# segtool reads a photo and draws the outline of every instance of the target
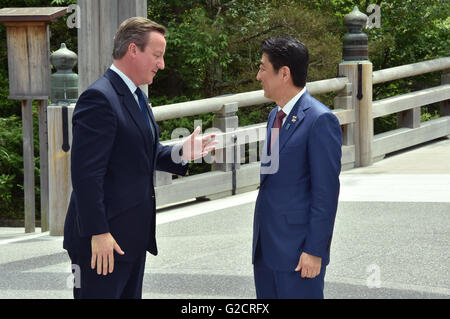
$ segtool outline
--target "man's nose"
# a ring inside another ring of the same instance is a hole
[[[261,80],[260,75],[260,73],[259,70],[256,77],[257,81],[260,81]]]
[[[162,70],[165,68],[165,65],[163,57],[159,63],[158,68]]]

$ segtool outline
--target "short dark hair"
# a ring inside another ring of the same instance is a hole
[[[275,71],[278,72],[281,67],[285,66],[289,67],[294,85],[298,87],[305,87],[306,83],[309,55],[307,47],[299,40],[291,36],[287,35],[288,36],[272,37],[263,40],[261,46],[262,52],[266,54]]]
[[[163,26],[149,19],[141,17],[132,17],[122,22],[118,29],[114,38],[114,44],[113,51],[112,55],[114,59],[121,59],[126,53],[130,44],[134,43],[138,46],[141,51],[144,51],[148,43],[148,33],[154,31],[158,32],[164,35],[167,33],[167,29]]]

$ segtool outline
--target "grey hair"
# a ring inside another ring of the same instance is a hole
[[[167,35],[167,28],[153,21],[146,18],[140,17],[132,17],[122,22],[118,29],[114,38],[114,44],[113,51],[112,55],[114,60],[120,59],[124,57],[127,51],[130,44],[134,43],[138,46],[141,51],[144,51],[149,41],[148,34],[149,32],[154,31],[161,33],[163,35]]]

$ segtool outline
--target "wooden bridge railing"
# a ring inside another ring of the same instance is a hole
[[[347,77],[330,79],[308,83],[307,88],[312,95],[333,92],[339,92],[335,99],[333,112],[338,118],[342,126],[344,134],[342,164],[343,170],[368,165],[375,160],[381,159],[386,154],[450,134],[450,121],[448,101],[450,97],[450,86],[448,73],[443,73],[442,85],[373,102],[371,94],[366,96],[365,113],[362,112],[361,101],[353,98],[357,84]],[[221,165],[213,166],[213,171],[193,176],[173,179],[171,174],[156,172],[156,189],[158,206],[197,197],[232,194],[232,172],[230,168],[233,160],[233,147],[236,143],[239,162],[237,166],[236,185],[238,192],[256,188],[259,183],[259,172],[260,162],[256,160],[261,151],[266,132],[266,122],[239,128],[236,121],[231,121],[239,107],[245,107],[269,102],[261,90],[226,96],[161,106],[153,108],[156,119],[159,121],[211,112],[217,114],[213,126],[220,129],[216,137],[219,141],[217,158],[222,160]],[[443,58],[364,74],[364,78],[372,78],[371,84],[379,83],[425,73],[450,69],[450,58]],[[380,134],[373,135],[373,125],[365,125],[362,133],[360,120],[370,119],[372,123],[374,118],[398,112],[398,129]],[[420,123],[420,106],[436,103],[442,102],[440,118]],[[245,158],[241,155],[245,144],[249,145],[250,164],[241,163]],[[342,70],[357,69],[359,63],[344,63],[340,65]],[[358,154],[363,150],[369,150],[370,158],[365,158],[366,164],[362,164],[361,158],[366,155]],[[162,142],[168,146],[179,143],[179,139]],[[363,92],[371,92],[372,88],[362,87]],[[207,158],[207,162],[213,162],[212,158]],[[258,154],[252,157],[257,148]],[[232,142],[235,135],[237,142]],[[226,125],[234,122],[234,126]]]

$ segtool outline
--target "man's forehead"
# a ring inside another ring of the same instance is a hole
[[[267,55],[264,53],[263,53],[261,58],[260,63],[261,64],[265,65],[270,64],[270,60],[269,62]]]
[[[165,51],[166,45],[166,41],[164,35],[154,31],[153,31],[149,33],[149,40],[146,47],[154,51],[158,51],[158,52],[162,53]]]

